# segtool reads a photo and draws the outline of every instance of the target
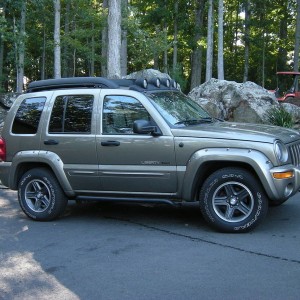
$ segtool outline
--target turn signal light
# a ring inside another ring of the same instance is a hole
[[[273,173],[273,178],[278,179],[288,179],[294,177],[294,172],[292,171],[288,171],[286,172],[277,172]]]

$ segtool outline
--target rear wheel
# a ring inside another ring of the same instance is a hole
[[[201,211],[205,219],[214,227],[220,231],[225,232],[246,232],[252,229],[260,223],[267,213],[268,207],[268,201],[260,184],[251,173],[243,169],[237,168],[225,168],[215,172],[210,176],[207,179],[203,185],[200,195],[200,205]]]
[[[42,221],[48,221],[56,218],[63,213],[67,204],[68,200],[53,173],[45,168],[36,168],[31,170],[30,170],[24,174],[19,182],[18,191],[18,197],[21,208],[27,216],[35,220]]]

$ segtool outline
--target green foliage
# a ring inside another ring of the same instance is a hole
[[[156,67],[162,71],[168,70],[181,84],[184,91],[191,77],[192,52],[199,43],[202,48],[202,78],[205,78],[205,65],[206,49],[205,44],[207,29],[207,4],[205,7],[203,25],[196,29],[195,22],[195,12],[197,7],[202,0],[143,0],[131,0],[127,10],[123,6],[123,11],[127,12],[127,16],[122,20],[122,27],[127,29],[128,43],[128,72],[154,67],[154,60]],[[296,0],[254,0],[249,2],[251,11],[250,28],[250,52],[248,80],[252,81],[269,89],[274,89],[276,85],[276,71],[285,71],[292,70],[291,57],[294,49],[296,8]],[[101,53],[103,48],[101,35],[107,20],[107,9],[103,7],[103,0],[61,0],[61,40],[62,72],[63,76],[93,75],[101,76],[101,66],[104,62]],[[27,1],[25,56],[25,76],[30,80],[53,77],[53,32],[54,24],[53,1],[45,0]],[[243,0],[224,0],[224,52],[225,80],[243,81],[245,45],[244,32]],[[18,33],[21,2],[26,0],[2,0],[0,4],[0,51],[3,55],[3,60],[0,54],[0,87],[4,86],[6,90],[13,90],[16,74],[16,55],[17,47],[20,37]],[[217,4],[215,0],[214,62],[213,77],[217,78]],[[175,41],[173,32],[176,26],[177,34],[176,44],[178,48],[177,61],[173,67],[173,57]],[[178,5],[178,13],[174,9],[176,1]],[[201,38],[194,37],[201,31]],[[95,72],[91,75],[92,63]]]
[[[288,112],[281,106],[277,107],[275,107],[270,109],[267,113],[266,115],[267,119],[270,124],[283,127],[292,128],[294,125],[294,121],[292,115]]]

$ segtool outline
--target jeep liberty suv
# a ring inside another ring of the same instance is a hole
[[[28,217],[41,221],[53,220],[62,214],[69,200],[128,201],[175,204],[198,201],[204,218],[217,230],[225,232],[245,232],[254,228],[265,216],[269,205],[280,205],[300,189],[300,135],[293,130],[259,124],[239,124],[220,121],[213,118],[197,104],[178,90],[172,81],[164,79],[111,80],[99,77],[81,77],[37,81],[29,84],[27,92],[18,97],[8,113],[0,141],[0,179],[5,186],[18,191],[18,197],[21,208]]]

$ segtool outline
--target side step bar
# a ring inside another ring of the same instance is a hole
[[[166,199],[155,199],[138,197],[136,198],[116,197],[106,196],[108,197],[102,196],[78,196],[74,199],[77,201],[92,201],[113,202],[120,202],[139,203],[160,204],[165,204],[170,205],[176,207],[180,206],[183,203],[179,201],[174,201]]]

